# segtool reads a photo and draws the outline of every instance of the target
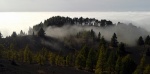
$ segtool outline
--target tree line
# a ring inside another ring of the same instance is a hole
[[[110,26],[114,25],[112,21],[108,20],[108,21],[105,19],[100,20],[93,18],[88,18],[78,17],[80,18],[76,17],[72,18],[68,17],[58,16],[54,16],[46,20],[45,21],[38,24],[34,26],[33,27],[34,32],[35,31],[39,31],[41,27],[42,28],[44,29],[50,26],[55,26],[60,27],[64,25],[84,25],[87,26],[85,25],[90,26],[102,26],[100,27]]]

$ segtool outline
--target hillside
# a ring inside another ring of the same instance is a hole
[[[27,73],[35,74],[39,73],[44,74],[58,74],[62,73],[67,74],[71,74],[73,71],[73,74],[89,74],[93,73],[97,74],[101,73],[116,74],[131,74],[140,72],[143,73],[148,70],[149,72],[150,56],[150,39],[149,32],[143,29],[130,24],[119,23],[115,25],[111,21],[103,20],[100,21],[96,19],[85,18],[79,17],[81,18],[74,18],[55,16],[44,21],[44,23],[41,22],[40,24],[36,25],[29,29],[29,35],[27,35],[21,30],[20,34],[17,35],[14,31],[11,36],[2,39],[2,34],[0,34],[0,69],[1,73],[14,73],[14,74],[18,73],[29,74]]]

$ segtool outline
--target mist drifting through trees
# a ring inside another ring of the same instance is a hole
[[[117,26],[112,26],[104,28],[91,26],[90,27],[88,26],[83,26],[85,27],[75,25],[75,26],[66,25],[62,27],[59,27],[51,26],[46,29],[46,35],[49,36],[55,37],[57,38],[61,38],[66,36],[67,35],[74,35],[79,32],[84,30],[87,31],[91,30],[92,28],[96,33],[97,36],[100,31],[101,33],[101,35],[105,37],[106,40],[110,41],[111,37],[114,34],[112,33],[116,33],[118,36],[118,40],[121,42],[123,42],[129,45],[136,45],[136,40],[137,40],[139,36],[143,36],[144,38],[148,35],[150,34],[149,32],[142,28],[139,28],[133,25],[123,24],[117,24]]]
[[[68,71],[68,69],[72,69],[76,71],[75,73],[80,71],[87,73],[94,74],[92,73],[99,74],[135,74],[139,73],[146,74],[150,73],[149,63],[150,59],[149,60],[150,54],[150,41],[149,32],[142,28],[134,26],[134,24],[127,24],[120,22],[114,24],[111,20],[103,19],[99,20],[95,18],[75,17],[73,18],[61,16],[53,16],[34,26],[29,28],[27,35],[22,29],[18,35],[14,30],[10,36],[5,37],[7,38],[2,38],[3,34],[0,32],[0,61],[9,61],[8,65],[19,67],[22,67],[23,65],[33,67],[37,67],[38,69],[35,68],[33,72],[37,71],[39,73],[48,73],[48,72],[57,74],[61,69],[68,68],[62,71]],[[7,72],[7,68],[12,69],[11,67],[7,67],[4,63],[0,64],[0,69],[2,69],[2,72]],[[54,68],[59,67],[59,70],[49,69],[48,70],[44,69],[49,67]]]

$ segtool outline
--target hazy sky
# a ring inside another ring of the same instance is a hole
[[[58,16],[56,15],[64,16],[75,17],[79,17],[81,16],[85,18],[86,17],[100,19],[98,20],[103,19],[105,19],[113,21],[113,23],[117,23],[119,21],[123,23],[133,23],[134,25],[142,27],[149,31],[150,31],[150,24],[149,26],[150,22],[149,20],[150,18],[150,12],[0,12],[0,31],[3,35],[4,37],[12,34],[13,31],[17,31],[15,32],[19,33],[21,29],[22,30],[26,32],[27,34],[28,32],[29,26],[32,27],[33,27],[33,25],[39,24],[42,20],[42,22],[47,19],[53,16]]]
[[[0,0],[0,11],[12,11],[10,12],[19,11],[41,11],[39,12],[44,11],[150,11],[150,0]]]

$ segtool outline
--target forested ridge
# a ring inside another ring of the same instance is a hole
[[[93,18],[88,18],[78,17],[80,18],[76,17],[72,18],[68,17],[58,16],[54,16],[46,20],[43,21],[45,22],[42,22],[34,26],[33,27],[34,32],[35,31],[39,31],[41,27],[44,29],[50,26],[54,26],[61,27],[65,25],[74,25],[89,26],[101,26],[102,27],[115,25],[112,23],[112,21],[104,19],[100,20]]]
[[[150,72],[150,56],[150,36],[144,37],[140,36],[137,40],[135,46],[129,46],[128,44],[118,41],[118,37],[116,33],[113,33],[111,38],[110,41],[107,41],[104,36],[101,35],[101,31],[97,34],[93,29],[86,31],[88,30],[83,30],[73,35],[67,35],[67,36],[60,39],[48,36],[45,32],[46,28],[50,26],[54,26],[61,27],[65,25],[69,25],[88,26],[93,26],[105,28],[106,27],[112,26],[116,26],[116,24],[113,24],[112,21],[108,21],[104,19],[100,21],[94,18],[84,18],[82,17],[78,18],[74,18],[58,16],[54,16],[46,20],[42,23],[38,24],[34,26],[29,31],[28,35],[26,34],[21,30],[19,35],[15,33],[17,32],[13,32],[12,35],[5,38],[3,38],[1,32],[0,35],[0,59],[6,60],[10,60],[12,65],[27,64],[38,64],[39,66],[43,66],[47,65],[48,66],[69,67],[73,67],[74,69],[86,71],[91,73],[100,74],[149,74]]]

